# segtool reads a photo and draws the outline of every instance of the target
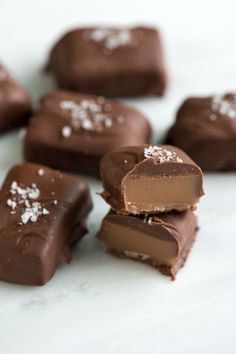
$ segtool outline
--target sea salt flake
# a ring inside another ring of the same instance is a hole
[[[211,114],[210,113],[209,118],[211,121],[215,121],[217,118],[218,117],[214,114]]]
[[[154,158],[156,162],[162,163],[167,162],[174,162],[181,163],[184,161],[178,156],[177,156],[176,152],[168,150],[168,149],[160,147],[161,146],[149,146],[148,148],[144,148],[144,157],[149,158]]]
[[[96,100],[92,99],[84,99],[79,102],[69,101],[62,101],[59,103],[59,107],[64,110],[68,110],[70,114],[70,125],[62,128],[62,137],[68,138],[71,134],[73,129],[75,131],[82,129],[89,131],[100,132],[105,128],[109,128],[112,127],[113,123],[116,122],[120,124],[124,123],[124,118],[119,116],[117,118],[114,113],[115,112],[106,113],[107,111],[111,111],[112,106],[107,103],[103,109],[103,105],[105,101],[105,99],[101,97]],[[102,111],[105,109],[105,113]]]
[[[224,95],[216,95],[211,99],[210,106],[211,104],[211,109],[214,113],[222,115],[232,119],[236,119],[236,95],[232,95],[228,96]],[[208,118],[212,121],[215,121],[217,117],[216,115],[211,113]]]
[[[126,119],[122,116],[119,116],[117,119],[118,123],[123,124],[125,120]]]
[[[120,29],[112,29],[104,27],[99,27],[92,30],[91,30],[89,34],[89,38],[93,41],[98,43],[102,42],[104,47],[108,52],[112,51],[121,46],[126,46],[131,44],[132,42],[133,37],[132,32],[128,29],[124,28]]]
[[[38,170],[38,174],[39,176],[43,176],[44,174],[44,170],[42,168]]]
[[[43,208],[42,214],[44,215],[48,215],[49,213],[49,211],[45,208]]]
[[[16,208],[17,204],[14,200],[8,199],[7,201],[7,205],[13,210]]]
[[[72,128],[69,126],[64,126],[62,129],[62,135],[64,138],[68,138],[70,137],[72,132]]]
[[[30,217],[31,217],[29,212],[25,212],[25,213],[21,215],[21,220],[23,224],[25,224],[29,221]]]
[[[19,186],[17,182],[13,181],[11,185],[10,192],[14,197],[11,200],[10,197],[7,201],[7,205],[12,209],[10,213],[12,214],[15,213],[15,209],[19,206],[23,209],[22,213],[20,217],[21,222],[20,220],[19,225],[23,225],[30,221],[32,222],[36,222],[40,216],[49,214],[49,211],[44,207],[42,205],[39,201],[36,201],[40,194],[41,193],[34,182],[30,187],[23,187]]]

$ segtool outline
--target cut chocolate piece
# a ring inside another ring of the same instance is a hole
[[[202,185],[202,173],[200,168],[181,150],[172,146],[164,145],[150,146],[141,146],[121,148],[106,154],[101,161],[101,176],[104,188],[102,196],[111,207],[119,213],[130,213],[135,214],[164,212],[172,210],[177,210],[194,209],[197,202],[203,194]]]
[[[236,149],[236,94],[231,93],[221,96],[214,96],[203,98],[192,97],[187,99],[182,105],[177,113],[177,117],[175,123],[168,133],[166,141],[179,147],[189,154],[202,169],[208,171],[236,171],[236,157],[235,153]]]
[[[125,257],[144,262],[159,269],[163,274],[168,275],[175,279],[176,274],[183,266],[191,249],[196,236],[197,226],[197,220],[195,215],[189,210],[184,212],[175,212],[151,216],[145,216],[121,215],[111,212],[104,218],[101,227],[98,237],[101,240],[108,252],[121,257]]]
[[[155,29],[146,27],[124,28],[91,27],[72,30],[67,33],[56,43],[51,52],[47,68],[54,76],[59,87],[66,89],[107,96],[107,97],[151,95],[163,96],[166,86],[166,73],[163,58],[163,53],[160,36],[159,32]]]
[[[25,160],[40,163],[61,169],[90,174],[99,177],[99,167],[102,156],[107,152],[119,147],[134,144],[142,144],[150,140],[151,129],[147,119],[140,113],[136,110],[105,98],[101,97],[79,94],[63,91],[54,91],[45,98],[39,111],[33,118],[30,123],[25,139]]]
[[[63,174],[40,165],[28,164],[21,164],[12,168],[5,179],[0,194],[0,279],[9,282],[33,285],[43,285],[53,276],[55,269],[60,263],[69,262],[71,258],[70,245],[79,240],[87,232],[85,222],[91,207],[91,200],[88,185],[79,178]]]
[[[0,64],[0,133],[15,129],[26,124],[28,122],[29,118],[32,113],[32,108],[30,100],[28,95],[25,90],[12,79],[9,74],[4,67]]]

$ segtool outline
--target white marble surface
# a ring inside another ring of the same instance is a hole
[[[105,254],[94,236],[108,207],[94,193],[101,190],[99,183],[90,179],[95,207],[89,220],[90,234],[74,249],[74,260],[70,266],[65,266],[58,270],[55,276],[46,286],[37,288],[0,283],[0,354],[7,354],[109,354],[182,354],[186,353],[197,354],[234,354],[236,345],[235,331],[236,319],[235,297],[236,293],[236,174],[206,175],[205,184],[206,195],[202,200],[198,210],[200,226],[199,236],[186,267],[179,274],[176,282],[172,282],[147,266],[133,262],[115,259]],[[0,56],[14,74],[32,93],[35,99],[53,86],[50,80],[42,75],[40,70],[46,59],[47,52],[54,40],[65,30],[73,26],[95,23],[114,23],[123,24],[148,23],[161,27],[165,41],[170,73],[170,85],[167,96],[163,100],[153,99],[133,100],[128,102],[144,111],[149,117],[155,128],[154,140],[159,141],[167,128],[173,120],[176,109],[184,97],[190,94],[203,94],[236,89],[236,23],[235,19],[236,1],[185,0],[172,1],[142,0],[99,0],[69,0],[62,2],[54,0],[29,1],[0,0]],[[10,166],[21,159],[21,146],[18,134],[14,133],[0,138],[0,175],[1,181]]]

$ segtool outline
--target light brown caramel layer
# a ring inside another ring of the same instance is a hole
[[[130,213],[137,214],[141,212],[159,212],[171,210],[183,210],[193,208],[198,201],[199,197],[199,192],[201,181],[199,176],[185,176],[162,177],[152,177],[154,178],[138,176],[140,177],[129,177],[124,180],[123,185],[124,201],[126,210]]]
[[[142,232],[120,224],[113,223],[108,221],[103,222],[102,230],[99,237],[105,245],[108,250],[113,251],[113,250],[130,258],[139,259],[143,261],[147,261],[155,263],[157,265],[166,265],[170,267],[174,264],[178,253],[178,247],[177,243],[173,238],[173,241],[160,239],[156,237],[153,237]]]

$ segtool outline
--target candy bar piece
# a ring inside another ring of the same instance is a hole
[[[128,147],[118,149],[105,155],[101,162],[101,174],[104,190],[102,196],[111,207],[119,213],[130,213],[135,214],[164,212],[172,210],[177,210],[194,209],[196,204],[203,193],[202,184],[202,173],[200,168],[181,150],[172,146],[164,145],[151,146],[145,145],[144,146]]]
[[[55,45],[50,53],[49,60],[47,67],[48,71],[52,73],[59,87],[61,88],[93,94],[102,95],[109,97],[151,95],[163,96],[166,86],[166,72],[163,57],[163,53],[160,35],[156,29],[146,27],[124,28],[93,27],[72,30],[64,35]]]
[[[23,88],[14,81],[4,67],[0,64],[0,133],[15,129],[26,124],[29,118],[32,113],[32,108],[29,96]]]
[[[41,285],[46,283],[53,275],[57,266],[65,262],[69,263],[71,258],[70,245],[81,239],[83,235],[87,232],[85,222],[91,207],[91,202],[88,185],[79,178],[67,175],[40,165],[32,164],[21,164],[12,168],[5,179],[0,194],[0,279],[4,281],[32,285]]]
[[[220,96],[218,95],[204,98],[196,97],[188,98],[182,105],[177,113],[176,121],[170,130],[166,139],[168,143],[176,145],[182,149],[205,171],[236,171],[236,94],[231,93]]]
[[[107,152],[119,147],[134,144],[142,144],[149,141],[151,132],[150,124],[144,116],[134,109],[102,97],[92,96],[62,91],[54,91],[43,100],[41,108],[31,121],[25,138],[24,151],[26,161],[41,163],[56,168],[78,172],[85,173],[99,177],[99,167],[102,156]]]
[[[197,226],[197,220],[192,211],[185,211],[183,212],[173,212],[165,214],[161,214],[152,216],[148,215],[141,215],[137,216],[129,215],[120,215],[113,212],[108,213],[103,220],[98,237],[104,245],[108,252],[117,256],[137,260],[148,264],[159,269],[161,273],[168,275],[175,279],[176,274],[184,265],[196,236]]]

